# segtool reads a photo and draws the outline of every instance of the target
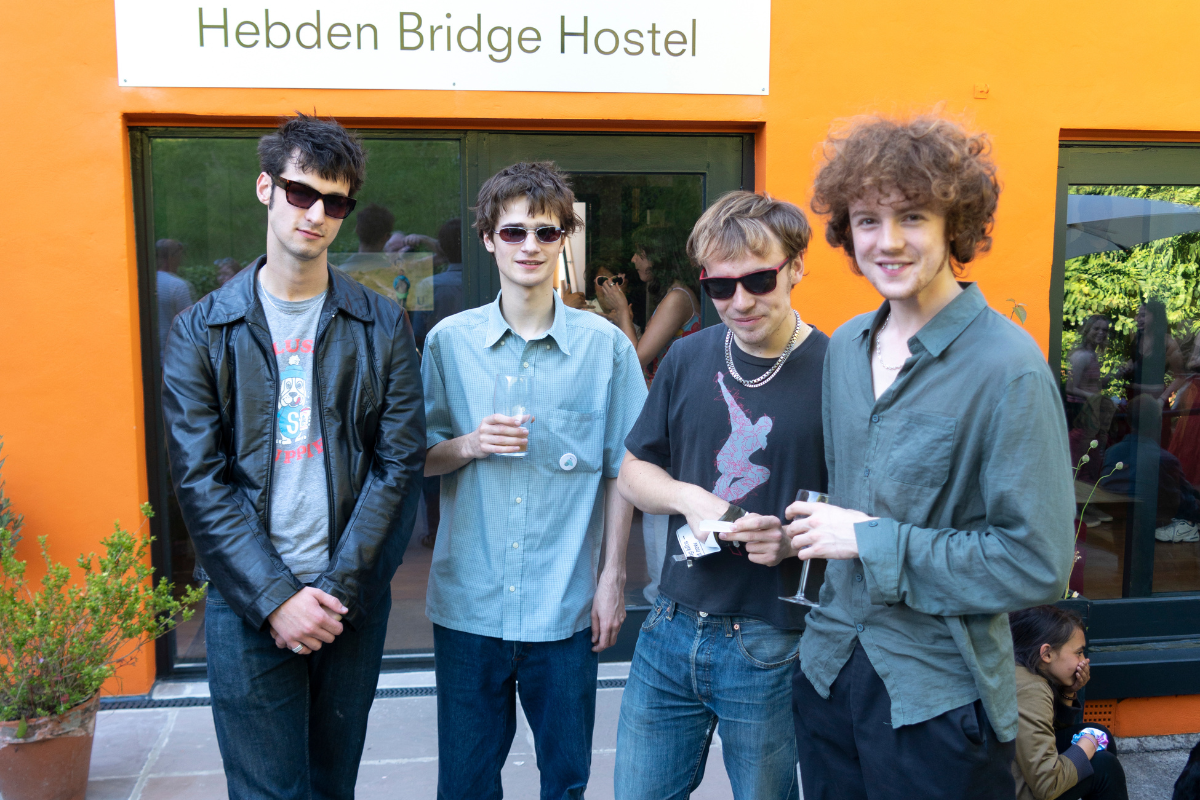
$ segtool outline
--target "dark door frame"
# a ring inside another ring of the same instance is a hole
[[[483,180],[502,167],[521,158],[556,159],[567,172],[663,172],[702,173],[705,177],[705,208],[726,191],[737,189],[755,190],[754,134],[748,133],[659,133],[429,130],[371,129],[355,130],[365,139],[447,139],[460,141],[461,219],[470,220],[469,208]],[[130,126],[129,136],[137,266],[148,499],[157,510],[167,509],[166,448],[161,429],[161,392],[158,331],[155,312],[152,140],[158,138],[259,138],[269,127],[184,127]],[[471,228],[464,224],[464,300],[467,308],[489,303],[499,290],[498,276],[491,258]],[[159,679],[204,679],[207,673],[204,664],[175,664],[175,632],[155,641],[156,673]],[[629,660],[648,607],[631,607],[617,644],[601,657],[606,661]],[[166,515],[162,513],[149,521],[153,537],[152,563],[159,576],[172,574]],[[432,653],[384,655],[383,669],[431,669]],[[718,321],[710,301],[704,298],[703,325]]]

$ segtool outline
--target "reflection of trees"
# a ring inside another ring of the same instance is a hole
[[[1148,299],[1157,298],[1166,305],[1168,329],[1186,356],[1192,353],[1200,326],[1200,231],[1142,244],[1127,251],[1118,250],[1088,255],[1066,261],[1062,345],[1062,374],[1065,381],[1070,366],[1066,358],[1079,344],[1079,329],[1090,315],[1099,314],[1109,317],[1112,325],[1108,348],[1101,361],[1101,371],[1110,375],[1132,360],[1138,308]],[[1071,194],[1113,195],[1200,205],[1200,187],[1146,186],[1071,186]],[[1109,393],[1121,393],[1125,387],[1123,381],[1110,384]]]

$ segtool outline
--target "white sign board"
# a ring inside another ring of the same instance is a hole
[[[364,0],[261,2],[246,0],[115,0],[119,86],[157,87],[404,89],[767,95],[770,53],[770,0],[585,0],[569,3],[535,0],[519,3],[489,3],[482,0]],[[510,110],[513,116],[540,115],[535,105]]]

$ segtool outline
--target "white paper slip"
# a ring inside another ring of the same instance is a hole
[[[705,520],[700,523],[699,531],[704,532],[713,532],[717,533],[733,531],[734,523],[725,521],[715,520]]]
[[[685,524],[677,530],[676,534],[684,556],[688,558],[697,558],[706,556],[720,551],[720,546],[711,535],[705,541],[701,541],[694,535],[689,526]]]

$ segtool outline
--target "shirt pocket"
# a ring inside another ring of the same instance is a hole
[[[603,415],[597,412],[577,412],[553,408],[537,418],[530,428],[530,436],[532,453],[549,472],[558,474],[569,473],[585,474],[599,472],[603,466],[603,446],[605,425]]]
[[[935,488],[943,486],[948,477],[953,455],[957,418],[925,412],[909,411],[902,416],[896,430],[886,468],[888,477],[900,483]]]

